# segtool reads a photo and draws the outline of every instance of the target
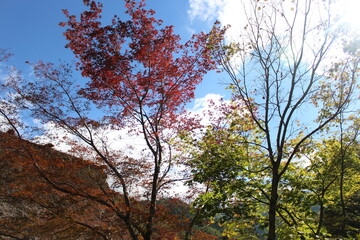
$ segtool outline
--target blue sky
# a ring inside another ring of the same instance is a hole
[[[24,75],[31,70],[24,61],[35,62],[39,60],[45,61],[56,62],[60,60],[70,61],[74,59],[72,52],[64,47],[66,43],[65,37],[63,35],[64,28],[60,27],[58,23],[67,20],[60,9],[68,9],[71,14],[78,14],[85,9],[82,0],[63,0],[59,1],[53,0],[0,0],[0,27],[2,34],[0,41],[0,48],[9,49],[14,55],[9,63],[21,69]],[[209,30],[216,17],[213,13],[217,6],[210,6],[217,1],[206,0],[204,1],[192,0],[147,0],[147,7],[156,10],[156,17],[164,20],[164,25],[174,25],[176,33],[181,35],[183,40],[187,40],[193,32],[205,31]],[[203,97],[208,93],[218,93],[223,95],[227,92],[220,83],[224,78],[215,73],[211,73],[206,76],[203,83],[199,85],[196,95],[197,99]],[[103,13],[105,22],[110,20],[114,14],[124,18],[124,4],[123,0],[101,0],[104,6]]]

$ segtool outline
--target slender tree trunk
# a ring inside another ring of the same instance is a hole
[[[146,231],[143,237],[144,239],[145,240],[151,240],[151,236],[153,232],[153,221],[156,211],[156,205],[158,186],[159,175],[160,171],[161,154],[160,152],[159,156],[155,156],[155,166],[152,184],[151,196],[150,200],[149,213],[148,221],[147,219]]]
[[[275,163],[275,167],[273,164],[273,171],[272,180],[271,191],[268,216],[269,226],[268,240],[275,240],[276,238],[276,213],[278,197],[278,192],[279,178],[278,167],[279,167],[277,163]]]
[[[184,240],[191,240],[192,238],[192,231],[198,217],[202,209],[198,209],[200,208],[196,209],[196,210],[195,214],[190,223],[187,229],[186,230],[184,237]]]
[[[153,230],[153,219],[155,215],[156,211],[156,192],[158,176],[158,172],[156,170],[155,172],[152,185],[152,192],[150,202],[149,211],[149,215],[146,226],[146,231],[142,238],[145,240],[150,240]]]
[[[345,234],[346,220],[346,207],[344,197],[344,185],[345,165],[345,152],[344,148],[343,129],[343,116],[344,115],[340,114],[340,162],[341,160],[340,167],[340,179],[339,188],[340,196],[341,216],[341,231],[344,235]]]
[[[346,219],[346,208],[345,204],[343,187],[344,185],[344,167],[345,169],[344,158],[343,153],[341,153],[341,165],[340,182],[339,186],[340,190],[340,197],[341,215],[341,223],[342,221],[341,228],[341,232],[344,233],[345,233]]]
[[[317,228],[316,235],[319,235],[322,227],[324,215],[324,210],[323,195],[322,198],[320,201],[319,217],[318,227]]]
[[[135,232],[130,222],[125,222],[125,224],[127,228],[127,230],[128,230],[132,240],[138,240],[138,236]]]

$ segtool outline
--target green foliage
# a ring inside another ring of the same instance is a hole
[[[182,136],[191,151],[190,165],[192,169],[193,179],[191,183],[196,182],[204,184],[207,190],[196,199],[193,205],[197,209],[201,209],[202,218],[212,217],[214,221],[220,223],[225,229],[223,235],[231,239],[257,239],[265,237],[267,224],[267,210],[269,202],[269,194],[271,173],[270,168],[267,164],[268,159],[257,140],[260,135],[251,119],[244,109],[228,107],[224,118],[209,126],[201,137],[196,140],[185,134]],[[280,181],[278,193],[281,197],[278,199],[276,224],[278,239],[331,239],[338,236],[344,238],[348,236],[355,237],[358,232],[359,207],[358,200],[360,176],[359,146],[356,140],[357,119],[349,118],[351,125],[341,139],[339,133],[332,132],[332,137],[315,140],[309,139],[298,152]],[[339,203],[339,185],[341,170],[341,146],[347,146],[344,161],[346,166],[344,190],[348,212],[347,219],[346,234],[337,231],[343,220]],[[291,141],[287,145],[291,149]]]
[[[195,202],[211,214],[222,214],[220,220],[227,221],[232,236],[253,238],[239,229],[244,226],[248,230],[252,228],[258,238],[266,236],[268,240],[289,239],[324,238],[328,236],[324,223],[324,213],[327,206],[337,201],[335,196],[339,195],[342,215],[346,215],[345,205],[346,194],[353,192],[346,185],[345,165],[349,164],[343,147],[344,139],[341,134],[341,151],[323,150],[319,144],[312,145],[317,133],[325,131],[327,136],[331,135],[332,122],[336,122],[353,103],[357,86],[359,58],[356,42],[347,41],[346,37],[339,38],[339,30],[333,27],[333,18],[330,9],[331,1],[292,1],[291,14],[287,9],[289,1],[252,1],[249,7],[249,11],[245,8],[247,19],[246,25],[237,42],[223,47],[223,55],[215,55],[230,79],[228,89],[232,91],[234,99],[242,103],[235,108],[249,116],[228,117],[226,110],[224,115],[231,120],[220,128],[210,128],[210,138],[206,136],[198,146],[200,150],[193,155],[194,180],[206,184],[208,191]],[[342,41],[344,49],[342,55],[335,59],[326,59],[338,41]],[[217,204],[221,210],[210,207]],[[309,164],[307,157],[314,158]],[[243,126],[252,126],[243,130]],[[237,220],[236,214],[242,215]],[[245,220],[249,224],[241,224]],[[235,125],[238,131],[233,131]]]
[[[235,101],[224,107],[225,117],[218,120],[206,129],[204,135],[199,139],[193,139],[185,134],[181,137],[191,146],[191,160],[189,163],[192,169],[193,179],[190,183],[197,182],[206,185],[207,191],[199,196],[193,204],[196,209],[201,209],[201,214],[203,218],[213,217],[215,222],[218,222],[225,227],[225,235],[231,238],[241,239],[240,235],[246,239],[252,238],[256,239],[261,231],[258,230],[264,226],[264,219],[266,195],[266,191],[269,181],[265,180],[269,177],[269,171],[264,162],[265,158],[260,145],[255,138],[260,135],[254,127],[254,123],[244,109],[230,107],[236,105]]]

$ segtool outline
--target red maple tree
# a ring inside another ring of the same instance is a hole
[[[33,65],[37,81],[25,83],[18,77],[9,82],[16,90],[22,106],[31,110],[36,118],[64,129],[75,136],[86,145],[85,149],[95,155],[93,160],[105,167],[121,197],[115,197],[103,189],[99,189],[100,193],[90,193],[90,196],[101,194],[101,202],[98,198],[94,200],[110,209],[126,228],[130,239],[162,239],[161,232],[164,212],[158,211],[157,201],[164,186],[175,181],[170,175],[175,161],[171,155],[170,132],[174,134],[190,126],[182,122],[185,104],[193,98],[195,88],[207,72],[217,67],[211,56],[212,47],[222,40],[223,31],[217,27],[209,34],[199,33],[182,45],[179,35],[174,34],[172,26],[163,26],[162,21],[154,18],[155,11],[145,9],[145,1],[125,0],[126,12],[132,20],[124,21],[115,16],[110,25],[103,26],[101,20],[102,5],[94,1],[84,0],[84,4],[89,8],[78,18],[63,10],[69,21],[59,24],[67,29],[64,34],[69,42],[66,46],[71,49],[78,60],[76,67],[88,81],[83,84],[75,85],[71,78],[70,66],[65,64],[57,66],[40,62]],[[143,138],[149,154],[140,159],[122,155],[110,150],[105,139],[100,139],[99,131],[103,128],[123,128],[131,123],[138,132]],[[99,107],[97,113],[103,116],[102,121],[92,120],[86,113],[92,106],[88,99]],[[56,189],[65,193],[79,195],[77,193],[53,184]],[[135,197],[134,189],[142,192]],[[133,187],[134,183],[142,185]]]

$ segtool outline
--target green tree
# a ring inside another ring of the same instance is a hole
[[[270,177],[270,172],[264,161],[264,150],[257,139],[262,133],[258,131],[250,115],[243,106],[239,105],[239,102],[224,103],[219,106],[213,106],[213,110],[224,115],[214,114],[211,124],[207,128],[201,138],[197,138],[190,134],[182,135],[186,143],[187,151],[191,153],[189,164],[192,172],[193,178],[190,184],[199,183],[206,185],[206,191],[197,198],[193,204],[194,207],[202,218],[211,218],[225,227],[224,235],[230,238],[243,239],[257,239],[263,235],[263,229],[265,220],[264,216],[266,203],[268,197],[265,189],[269,189],[269,182],[264,180]]]
[[[315,140],[309,145],[307,150],[301,153],[302,157],[306,161],[297,163],[295,168],[289,169],[288,173],[283,177],[288,180],[291,190],[285,198],[290,200],[288,206],[292,206],[292,218],[302,220],[304,226],[313,238],[315,236],[322,237],[329,236],[345,238],[348,237],[354,238],[359,233],[359,229],[354,222],[360,217],[356,210],[350,211],[350,206],[356,209],[356,204],[354,204],[354,200],[359,192],[358,181],[359,183],[359,171],[358,144],[357,140],[358,136],[358,128],[356,123],[347,128],[345,133],[343,131],[335,132],[323,139]],[[301,213],[306,215],[299,217]],[[345,215],[343,214],[345,206]]]
[[[199,140],[188,134],[185,138],[192,154],[190,165],[192,167],[193,181],[203,183],[208,189],[194,202],[194,207],[200,211],[203,217],[211,217],[225,228],[224,235],[230,238],[241,239],[257,239],[265,237],[265,228],[267,223],[266,214],[269,201],[268,192],[270,188],[271,169],[265,165],[264,156],[265,152],[261,153],[260,141],[255,140],[261,136],[255,124],[251,124],[251,118],[243,106],[234,103],[224,106],[221,112],[225,114],[211,124]],[[339,132],[332,132],[338,123],[334,120],[332,128],[327,129],[326,134],[318,139],[309,141],[298,152],[294,161],[290,163],[280,182],[278,191],[280,195],[276,211],[278,217],[277,222],[277,236],[281,239],[291,238],[298,239],[341,237],[355,237],[358,232],[356,223],[359,216],[356,200],[359,192],[359,166],[357,137],[359,129],[357,123],[357,119],[351,117],[346,121],[353,124],[343,130],[342,138]],[[341,175],[344,179],[342,187],[346,206],[347,218],[342,217],[341,193],[340,189]],[[346,225],[347,233],[341,232],[341,228],[345,221]]]
[[[319,3],[323,11],[319,12],[315,1],[284,1],[266,2],[257,1],[252,3],[251,9],[247,13],[247,24],[238,43],[225,44],[214,49],[217,53],[223,50],[222,54],[215,55],[231,79],[230,88],[233,92],[234,101],[241,101],[251,120],[234,123],[242,126],[250,124],[255,126],[255,136],[246,144],[237,144],[238,150],[232,151],[238,158],[244,160],[242,152],[250,145],[258,147],[250,150],[252,156],[245,159],[253,164],[258,164],[262,166],[252,172],[260,180],[258,190],[263,196],[263,204],[268,210],[258,213],[267,218],[266,222],[268,239],[276,239],[280,232],[282,224],[288,220],[281,213],[283,196],[289,186],[285,177],[291,169],[292,164],[314,136],[340,115],[348,106],[355,88],[358,72],[358,60],[344,54],[344,59],[331,62],[329,54],[339,39],[340,31],[332,27],[333,21],[330,10],[331,3]],[[228,159],[221,160],[217,153],[220,149],[212,147],[217,152],[209,154],[221,162],[220,167],[226,167]],[[233,179],[243,178],[244,183],[252,178],[239,172]],[[229,158],[234,161],[226,149],[231,146],[225,146],[224,151]],[[246,184],[236,186],[240,193]],[[229,166],[235,165],[230,161]],[[255,194],[251,197],[257,198]],[[286,224],[291,225],[291,221]]]
[[[344,119],[342,114],[337,121],[338,131],[334,133],[334,138],[328,141],[332,141],[331,146],[326,151],[336,168],[333,174],[336,174],[337,180],[333,189],[333,200],[325,212],[324,220],[327,228],[334,236],[345,237],[356,237],[356,234],[359,234],[359,227],[356,223],[360,217],[358,211],[356,210],[357,206],[356,200],[360,190],[358,184],[360,180],[359,143],[359,127],[358,119],[351,116],[347,119]],[[345,125],[350,123],[349,127],[345,127]]]

